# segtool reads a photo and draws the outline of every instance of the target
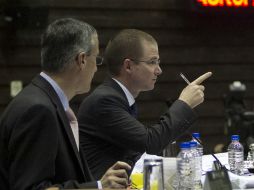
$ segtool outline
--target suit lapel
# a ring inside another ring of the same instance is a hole
[[[53,103],[56,107],[57,111],[58,114],[63,127],[68,137],[68,139],[72,146],[72,148],[82,171],[83,175],[85,177],[83,165],[81,160],[80,155],[78,151],[77,146],[75,142],[74,136],[70,126],[69,121],[66,114],[62,104],[58,96],[53,88],[44,78],[39,75],[33,79],[32,82],[35,85],[43,90],[49,97]]]
[[[132,113],[131,107],[129,105],[128,100],[124,92],[120,86],[111,78],[107,78],[104,82],[103,84],[106,86],[110,86],[111,88],[115,89],[116,93],[120,95],[123,99],[124,102],[126,106],[126,111],[128,111],[132,116],[131,112]],[[123,161],[127,163],[133,168],[138,159],[140,159],[140,158],[142,154],[139,152],[134,151],[129,149],[125,150],[123,155],[122,160]],[[133,170],[128,171],[128,172],[129,177],[132,171]]]
[[[116,90],[118,94],[119,94],[124,98],[126,103],[128,104],[126,105],[130,105],[128,103],[128,100],[123,90],[119,85],[120,84],[116,84],[118,83],[116,82],[111,78],[108,77],[104,82],[103,84],[106,86],[109,86]]]
[[[136,107],[135,113],[135,115],[133,109],[129,105],[128,99],[127,99],[126,95],[123,90],[119,85],[120,84],[116,84],[118,83],[116,82],[111,78],[107,78],[104,82],[103,84],[106,86],[109,86],[116,90],[117,93],[121,95],[124,100],[125,105],[126,103],[126,108],[131,115],[136,118],[137,118],[137,109]],[[136,106],[136,105],[137,104],[133,105]]]

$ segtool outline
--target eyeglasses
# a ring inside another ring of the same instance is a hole
[[[96,56],[96,65],[102,65],[103,61],[103,57],[101,56]]]
[[[97,65],[102,65],[103,61],[103,57],[101,56],[91,54],[88,56],[92,56],[96,57],[96,65],[99,66]]]
[[[136,62],[142,62],[146,63],[150,65],[159,65],[160,63],[160,59],[153,59],[145,61],[146,60],[140,60],[130,59],[131,61]]]
[[[104,58],[101,56],[96,55],[92,54],[87,54],[87,56],[92,56],[96,57],[96,65],[102,65],[103,61]],[[80,53],[82,53],[81,51]]]

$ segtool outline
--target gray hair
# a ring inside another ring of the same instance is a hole
[[[97,35],[96,29],[92,26],[84,22],[75,19],[69,18],[60,19],[55,21],[48,26],[41,39],[41,66],[43,70],[52,73],[58,73],[63,71],[68,65],[74,61],[78,53],[83,51],[89,55],[91,51],[94,44],[93,37],[95,35]]]

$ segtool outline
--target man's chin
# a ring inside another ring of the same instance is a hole
[[[150,91],[154,89],[154,84],[153,86],[147,87],[148,88],[141,90],[144,91]]]
[[[89,88],[82,90],[76,91],[76,95],[81,94],[82,94],[86,93],[90,91],[90,86]]]
[[[150,86],[149,85],[149,90],[153,90],[155,86],[155,83],[153,84]]]

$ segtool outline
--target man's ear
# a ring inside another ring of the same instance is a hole
[[[85,52],[82,52],[78,54],[77,57],[77,63],[80,68],[86,65],[86,60],[87,56]]]
[[[123,68],[126,72],[130,73],[132,69],[132,64],[133,64],[131,60],[129,59],[124,59],[123,64]]]

